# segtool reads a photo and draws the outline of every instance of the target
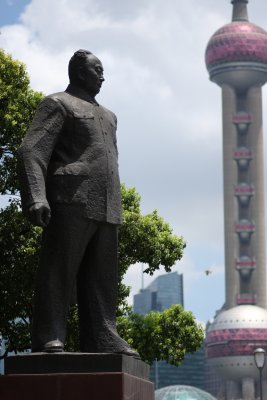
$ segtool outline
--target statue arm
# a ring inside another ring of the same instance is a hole
[[[54,148],[64,123],[65,117],[65,112],[62,106],[57,99],[47,97],[38,106],[36,114],[30,127],[18,151],[18,171],[23,211],[29,218],[33,224],[45,227],[48,223],[50,218],[50,208],[46,196],[46,187],[45,183],[48,165]]]

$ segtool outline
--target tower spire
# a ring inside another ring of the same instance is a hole
[[[233,5],[233,10],[232,21],[248,21],[248,17],[247,6],[248,0],[231,0],[231,2]]]

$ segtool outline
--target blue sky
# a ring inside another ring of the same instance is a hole
[[[22,13],[25,7],[30,1],[28,0],[0,0],[0,11],[1,9],[0,18],[0,25],[13,24],[17,22],[21,13]]]
[[[69,0],[34,0],[28,1],[0,0],[0,46],[27,65],[32,87],[47,94],[65,89],[67,82],[67,62],[77,48],[86,48],[92,51],[103,61],[106,80],[98,98],[99,102],[114,111],[118,118],[118,137],[121,179],[128,186],[135,186],[142,196],[142,209],[144,213],[157,209],[160,215],[170,224],[177,235],[183,235],[187,242],[185,257],[173,268],[184,275],[185,308],[192,311],[200,321],[205,321],[213,317],[215,312],[224,302],[224,254],[223,231],[222,156],[221,97],[220,89],[209,81],[204,61],[205,48],[210,37],[217,29],[231,20],[232,7],[229,0],[215,0],[169,0],[164,3],[160,0],[80,0],[76,2]],[[250,20],[267,29],[266,15],[267,9],[266,0],[251,0],[249,4]],[[141,266],[132,266],[124,281],[133,287],[132,295],[137,292],[141,284]],[[267,116],[267,95],[263,89],[264,115]],[[154,278],[145,275],[145,286]],[[208,269],[213,271],[208,277],[204,272]]]

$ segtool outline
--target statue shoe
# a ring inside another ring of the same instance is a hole
[[[138,352],[135,351],[128,347],[125,348],[120,351],[114,353],[117,354],[121,354],[133,357],[137,359],[141,359],[141,358]]]
[[[42,351],[45,352],[51,353],[62,352],[64,351],[64,344],[60,341],[57,338],[56,340],[50,341],[45,344]]]

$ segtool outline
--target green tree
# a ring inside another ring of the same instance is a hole
[[[186,353],[193,353],[199,348],[204,338],[203,330],[201,326],[197,324],[194,317],[191,312],[184,311],[182,305],[174,305],[170,308],[162,312],[151,312],[144,316],[136,314],[131,314],[127,317],[118,317],[117,323],[119,332],[130,345],[130,346],[138,351],[142,359],[150,364],[155,360],[164,360],[171,364],[178,366],[184,358]]]
[[[23,216],[20,210],[18,202],[13,201],[9,206],[0,212],[0,330],[7,343],[7,346],[12,350],[18,351],[29,347],[30,342],[30,338],[29,334],[32,314],[32,308],[33,286],[35,271],[38,264],[38,253],[40,245],[41,235],[42,228],[37,227],[33,227]]]
[[[29,78],[23,63],[13,60],[12,57],[0,49],[0,140],[0,194],[16,194],[18,185],[16,171],[16,159],[14,155],[22,139],[26,132],[35,111],[36,106],[40,101],[43,96],[41,93],[31,90],[30,85]]]
[[[21,214],[19,197],[12,200],[8,206],[0,211],[0,330],[11,349],[20,350],[28,347],[30,339],[29,335],[32,315],[32,303],[34,276],[38,262],[38,253],[41,240],[41,229],[31,225]],[[140,262],[148,265],[145,272],[151,274],[162,264],[168,272],[174,263],[182,257],[185,244],[183,238],[175,236],[167,223],[155,211],[146,215],[141,215],[140,204],[140,197],[134,188],[128,189],[122,184],[123,216],[123,224],[119,232],[119,302],[118,307],[119,325],[122,335],[137,348],[138,336],[138,323],[134,326],[133,321],[139,321],[138,317],[131,315],[128,319],[124,316],[130,311],[126,300],[130,289],[122,284],[122,279],[130,265]],[[18,185],[16,173],[16,151],[27,129],[35,111],[36,106],[43,96],[41,93],[34,92],[29,85],[29,80],[24,64],[14,60],[0,49],[0,82],[1,86],[0,103],[0,194],[18,195]],[[73,350],[77,350],[77,310],[75,306],[71,311],[69,320],[68,347]],[[150,346],[147,355],[144,347],[140,351],[144,359],[151,361],[154,353],[159,359],[161,355]],[[168,347],[167,336],[162,335],[161,356],[170,359],[164,348],[164,342]],[[158,317],[151,318],[154,322],[147,325],[161,330]],[[191,323],[192,330],[199,338],[199,329],[196,323]],[[147,327],[144,332],[148,330],[155,335],[154,331]],[[174,314],[170,314],[169,321],[174,318]],[[184,347],[184,351],[190,351],[189,347]],[[179,319],[184,313],[180,310]],[[143,344],[147,337],[142,336]],[[176,323],[173,319],[173,328]],[[179,360],[176,355],[173,359]],[[183,327],[179,332],[181,336]]]

